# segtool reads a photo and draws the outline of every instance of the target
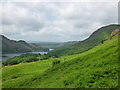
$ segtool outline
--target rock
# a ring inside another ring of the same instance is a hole
[[[120,27],[119,27],[111,33],[110,39],[112,39],[112,37],[113,37],[120,34]]]

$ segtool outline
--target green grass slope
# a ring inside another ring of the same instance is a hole
[[[117,87],[118,85],[118,38],[116,35],[114,38],[105,42],[86,52],[81,54],[71,55],[58,58],[55,59],[62,61],[60,63],[55,65],[56,66],[52,66],[53,58],[46,60],[29,63],[23,63],[16,65],[3,67],[2,70],[3,78],[3,84],[2,82],[3,88],[28,88],[110,88]]]
[[[119,25],[117,25],[113,24],[115,25],[110,25],[102,27],[97,30],[93,33],[92,34],[90,37],[82,41],[79,41],[79,42],[64,48],[59,48],[55,50],[48,53],[48,55],[52,56],[55,55],[59,56],[70,55],[82,53],[86,51],[91,49],[102,42],[102,40],[106,40],[109,39],[110,36],[112,32],[113,31],[117,28],[118,28]]]

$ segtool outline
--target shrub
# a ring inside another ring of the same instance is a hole
[[[60,63],[60,60],[56,59],[54,59],[53,63],[52,61],[52,66],[53,66]]]

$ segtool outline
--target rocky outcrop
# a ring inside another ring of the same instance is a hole
[[[112,37],[113,37],[120,34],[120,27],[119,27],[111,33],[110,39],[112,39]]]

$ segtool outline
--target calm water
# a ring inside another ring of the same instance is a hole
[[[10,58],[12,58],[16,56],[19,56],[23,54],[40,54],[38,53],[43,54],[47,54],[49,52],[26,52],[28,53],[23,53],[11,54],[2,54],[2,61],[6,60]]]

